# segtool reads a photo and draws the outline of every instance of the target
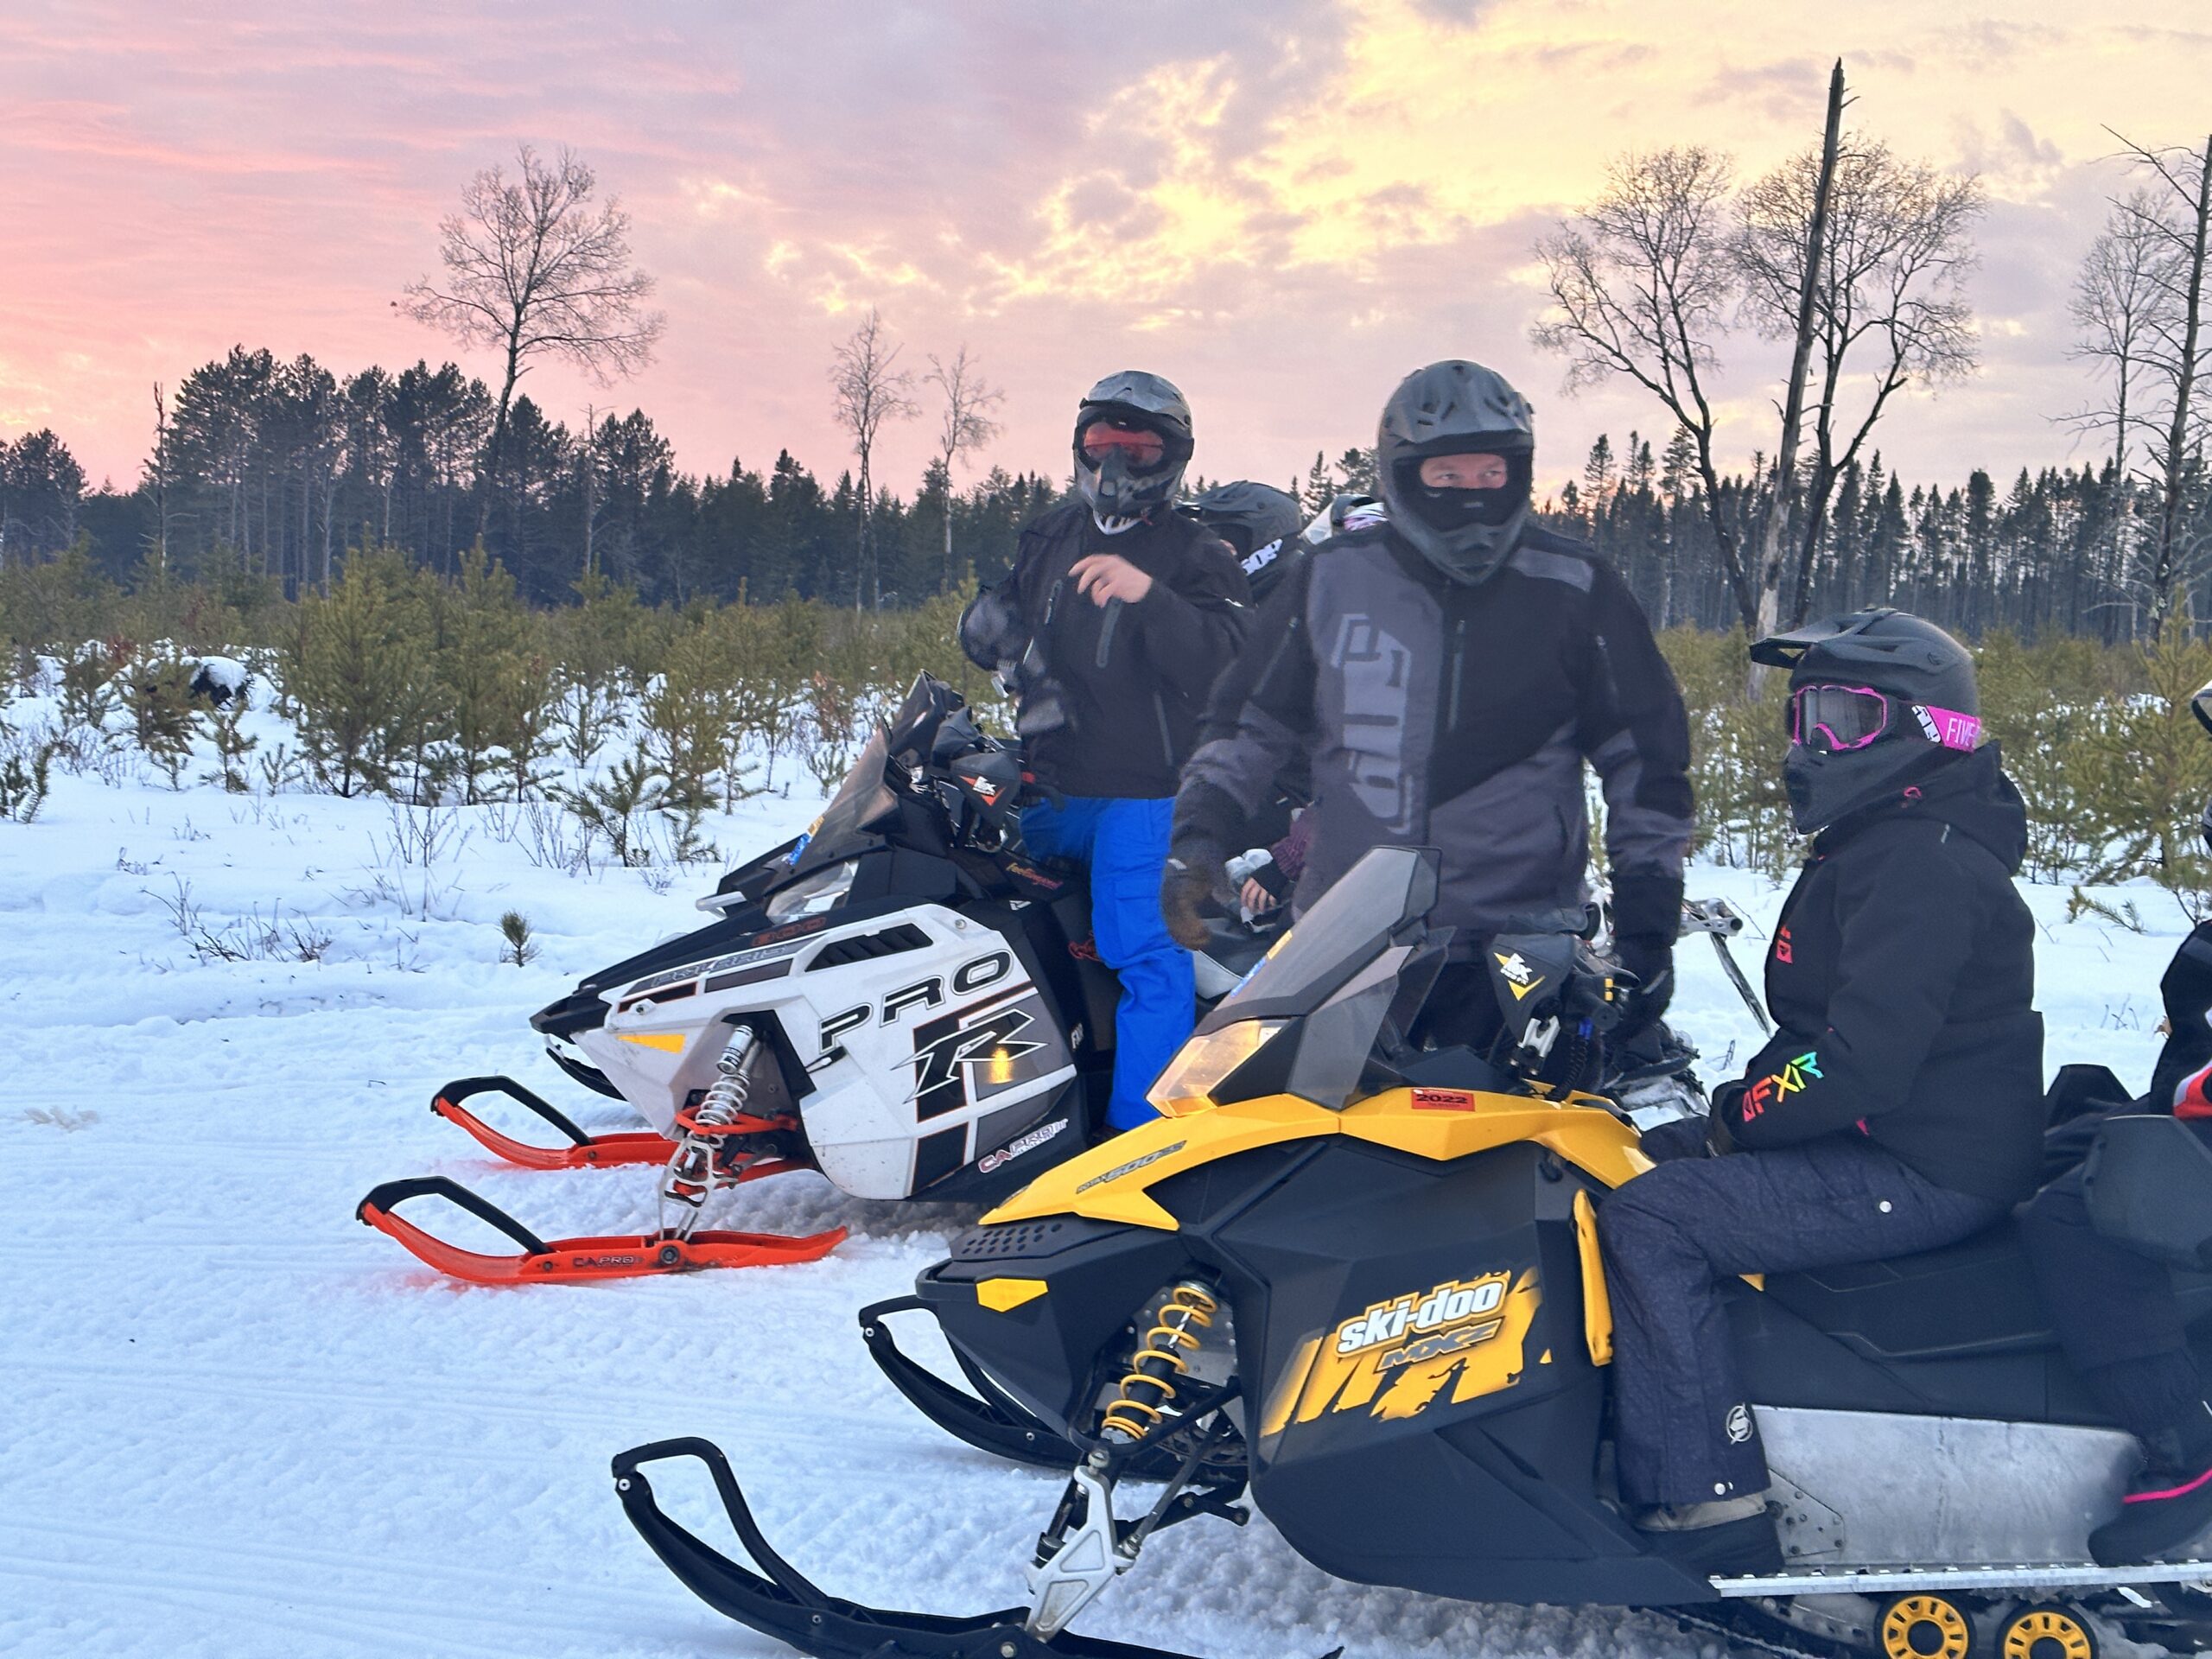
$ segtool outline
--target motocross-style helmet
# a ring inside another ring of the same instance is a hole
[[[1258,481],[1241,480],[1214,486],[1184,503],[1183,510],[1228,543],[1242,563],[1255,604],[1262,600],[1279,577],[1295,545],[1302,524],[1298,504],[1285,492]]]
[[[1398,386],[1382,411],[1376,448],[1378,489],[1395,532],[1450,580],[1470,586],[1486,581],[1508,558],[1531,512],[1534,440],[1532,409],[1501,375],[1471,361],[1446,360],[1418,370]],[[1421,462],[1433,457],[1464,454],[1492,454],[1505,460],[1509,474],[1504,486],[1487,489],[1434,488],[1421,481]]]
[[[1102,378],[1081,401],[1074,428],[1072,448],[1077,486],[1099,520],[1135,520],[1178,496],[1194,444],[1190,408],[1179,390],[1162,377],[1139,371],[1124,371]]]
[[[1912,781],[1956,753],[1973,751],[1981,737],[1974,658],[1958,640],[1926,620],[1888,607],[1835,616],[1760,640],[1751,650],[1754,662],[1789,670],[1789,694],[1784,717],[1791,741],[1783,775],[1794,819],[1801,833],[1811,835]]]

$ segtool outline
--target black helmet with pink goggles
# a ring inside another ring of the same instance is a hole
[[[1942,751],[1971,752],[1980,742],[1981,732],[1974,659],[1961,643],[1925,619],[1882,607],[1834,617],[1760,640],[1751,648],[1753,661],[1789,671],[1789,695],[1785,716],[1792,747],[1783,772],[1798,828],[1809,834],[1912,780]]]

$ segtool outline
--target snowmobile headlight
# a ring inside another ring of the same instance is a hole
[[[1199,1110],[1217,1103],[1211,1094],[1228,1076],[1257,1052],[1289,1021],[1277,1019],[1240,1020],[1189,1039],[1147,1092],[1148,1102],[1163,1115],[1172,1116]]]
[[[771,924],[777,925],[830,911],[844,899],[852,886],[859,860],[850,859],[813,873],[771,896],[766,903],[766,914]]]

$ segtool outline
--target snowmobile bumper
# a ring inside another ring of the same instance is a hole
[[[518,1166],[540,1170],[666,1163],[676,1150],[676,1142],[648,1130],[594,1136],[587,1133],[553,1105],[526,1087],[503,1075],[455,1079],[439,1089],[431,1104],[432,1113],[457,1125],[490,1151]],[[569,1145],[548,1147],[518,1141],[489,1126],[466,1108],[462,1102],[486,1093],[499,1093],[515,1100],[567,1137]]]
[[[996,1385],[956,1346],[953,1357],[976,1392],[971,1395],[915,1362],[899,1348],[887,1321],[888,1315],[920,1311],[935,1319],[934,1306],[919,1297],[906,1295],[863,1307],[857,1318],[870,1354],[888,1381],[929,1420],[969,1446],[1007,1460],[1063,1472],[1082,1462],[1087,1453],[1026,1409]],[[1128,1459],[1121,1471],[1126,1479],[1163,1482],[1173,1477],[1182,1461],[1179,1451],[1162,1446],[1145,1448]]]
[[[1185,1659],[1163,1650],[1063,1632],[1047,1643],[1026,1629],[1027,1609],[1017,1607],[968,1618],[882,1611],[828,1596],[779,1556],[761,1534],[723,1453],[709,1440],[683,1437],[623,1451],[613,1459],[613,1476],[626,1516],[658,1556],[686,1586],[720,1613],[818,1659]],[[667,1516],[659,1508],[641,1467],[646,1464],[690,1457],[707,1466],[734,1530],[759,1573],[742,1567]]]
[[[461,1280],[485,1284],[582,1282],[726,1268],[804,1262],[822,1258],[849,1236],[842,1226],[804,1236],[721,1231],[697,1232],[682,1239],[655,1235],[596,1236],[543,1241],[494,1205],[446,1177],[432,1176],[385,1182],[367,1193],[356,1209],[357,1219],[392,1238],[428,1265]],[[399,1204],[424,1196],[442,1198],[499,1230],[522,1247],[519,1255],[500,1255],[467,1250],[435,1236],[395,1213]]]

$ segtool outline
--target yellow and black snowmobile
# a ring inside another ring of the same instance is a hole
[[[2212,1560],[2110,1569],[2090,1565],[2087,1532],[2116,1506],[2136,1455],[2133,1440],[2101,1420],[2049,1335],[2010,1226],[1912,1258],[1744,1283],[1731,1309],[1773,1477],[1770,1502],[1787,1565],[1773,1577],[1706,1579],[1616,1507],[1607,1427],[1611,1322],[1593,1203],[1648,1166],[1635,1126],[1609,1102],[1560,1081],[1559,1055],[1603,1030],[1615,995],[1600,963],[1564,936],[1498,941],[1490,954],[1516,1046],[1491,1060],[1407,1040],[1444,944],[1423,922],[1436,891],[1433,853],[1383,849],[1363,860],[1203,1022],[1154,1091],[1163,1117],[1046,1172],[965,1235],[917,1284],[967,1373],[1073,1452],[1069,1484],[1038,1546],[1024,1604],[970,1618],[888,1611],[830,1598],[789,1567],[763,1538],[720,1451],[698,1439],[655,1443],[618,1456],[613,1474],[628,1516],[671,1569],[718,1611],[823,1659],[917,1654],[948,1659],[1135,1659],[1152,1651],[1077,1635],[1067,1627],[1162,1529],[1205,1514],[1241,1522],[1246,1494],[1298,1552],[1337,1577],[1475,1601],[1656,1606],[1741,1643],[1789,1652],[1854,1650],[1891,1659],[2094,1659],[2101,1631],[2198,1651],[2212,1645]],[[2148,1246],[2212,1266],[2212,1161],[2158,1155],[2162,1119],[2111,1124],[2101,1157],[2112,1217],[2138,1217]],[[738,1565],[664,1514],[643,1470],[681,1456],[707,1464],[753,1568]],[[1116,1489],[1145,1459],[1166,1478],[1133,1518],[1114,1515]],[[2192,1275],[2183,1294],[2200,1338],[2212,1315],[2212,1277]]]

